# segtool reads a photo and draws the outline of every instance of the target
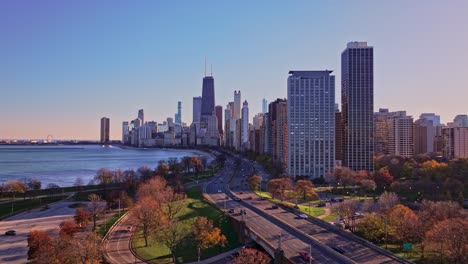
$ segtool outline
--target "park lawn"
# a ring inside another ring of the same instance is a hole
[[[421,259],[421,245],[419,244],[414,244],[413,249],[410,251],[405,251],[403,250],[401,245],[394,244],[390,244],[387,246],[388,250],[398,256],[413,262],[418,263],[424,263]],[[385,249],[385,245],[383,244],[378,244],[381,248]],[[427,252],[425,253],[426,257],[430,256],[431,255]]]
[[[332,222],[336,220],[337,216],[337,214],[335,213],[331,213],[331,214],[321,219],[322,220],[328,222]]]
[[[103,237],[105,236],[113,224],[120,218],[118,213],[115,214],[113,214],[109,219],[108,217],[107,221],[105,225],[104,222],[98,225],[97,226],[96,228],[97,234]],[[121,216],[125,213],[123,212],[122,211],[120,216]]]
[[[187,198],[186,207],[181,211],[177,217],[181,220],[185,227],[189,235],[192,231],[192,224],[197,217],[204,216],[213,221],[214,225],[220,227],[228,242],[226,246],[222,248],[217,246],[210,249],[205,250],[201,252],[201,259],[205,259],[219,254],[226,251],[239,247],[240,245],[237,235],[230,221],[224,215],[222,211],[204,199],[198,186],[187,190]],[[152,263],[171,263],[172,259],[169,250],[162,244],[150,239],[148,247],[144,247],[144,239],[140,229],[132,240],[132,247],[137,254],[142,258]],[[198,251],[195,241],[187,241],[176,253],[178,263],[184,263],[197,261]]]
[[[326,213],[324,208],[320,208],[315,206],[318,202],[318,201],[314,202],[311,202],[311,206],[309,211],[309,208],[308,203],[298,205],[300,211],[306,214],[316,217],[317,217]],[[260,196],[266,198],[275,203],[282,204],[292,207],[294,206],[294,203],[289,202],[285,201],[281,202],[280,200],[276,199],[272,199],[270,194],[268,192],[264,192],[256,191],[255,193]]]
[[[11,203],[4,203],[0,204],[0,219],[1,219],[29,210],[42,206],[46,205],[46,204],[62,200],[69,196],[65,195],[61,195],[59,196],[54,196],[38,198],[23,200],[16,200]],[[13,205],[13,215],[12,212],[12,203]]]

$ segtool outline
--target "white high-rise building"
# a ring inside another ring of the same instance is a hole
[[[294,177],[299,176],[305,176],[311,178],[323,177],[328,172],[334,170],[335,156],[335,76],[331,75],[332,71],[291,71],[287,81],[288,91],[287,107],[288,111],[287,115],[288,125],[288,152],[287,150],[288,160],[287,164],[289,175]]]
[[[242,111],[242,135],[241,134],[242,140],[242,147],[246,149],[247,147],[248,149],[249,137],[249,113],[248,102],[245,100],[243,104]]]

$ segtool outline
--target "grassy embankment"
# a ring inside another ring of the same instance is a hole
[[[220,227],[228,242],[226,246],[222,248],[217,246],[207,250],[202,251],[201,255],[201,259],[205,259],[226,251],[236,248],[240,246],[237,236],[230,221],[224,216],[223,212],[204,199],[198,187],[194,187],[186,191],[187,195],[186,207],[181,211],[177,217],[181,220],[189,235],[192,230],[192,223],[199,217],[204,216],[213,221],[214,225]],[[148,247],[144,247],[144,240],[141,234],[138,230],[132,241],[132,247],[137,254],[142,258],[152,263],[171,263],[171,258],[170,251],[162,244],[151,239]],[[186,242],[176,253],[178,263],[185,263],[197,260],[197,247],[195,242],[192,240]]]

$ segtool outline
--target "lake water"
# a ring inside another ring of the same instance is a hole
[[[117,169],[137,169],[142,166],[146,165],[153,169],[157,166],[158,161],[174,157],[179,159],[185,156],[206,155],[205,153],[194,150],[156,149],[124,149],[117,147],[103,147],[98,145],[48,146],[22,146],[0,145],[0,183],[12,180],[28,178],[36,178],[41,181],[43,187],[50,183],[54,183],[60,186],[72,186],[77,177],[81,177],[85,183],[89,182],[100,168]]]

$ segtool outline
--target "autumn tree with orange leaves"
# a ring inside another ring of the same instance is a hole
[[[239,253],[237,257],[230,262],[230,264],[268,264],[271,262],[271,258],[265,253],[256,249],[250,248],[243,248]]]
[[[203,250],[210,248],[217,245],[224,246],[226,243],[226,237],[222,234],[220,229],[217,227],[213,227],[213,222],[205,217],[198,217],[192,229],[195,239],[198,243],[198,247]]]

